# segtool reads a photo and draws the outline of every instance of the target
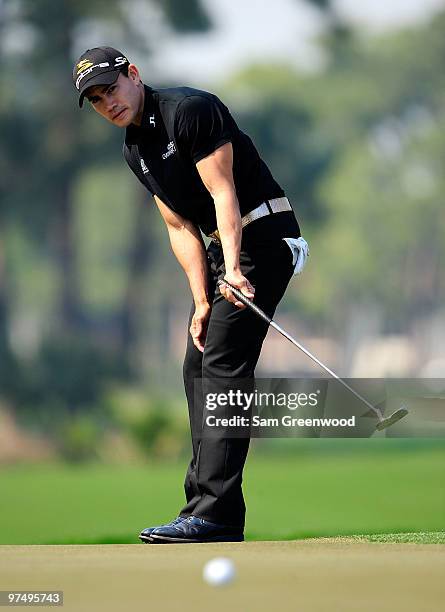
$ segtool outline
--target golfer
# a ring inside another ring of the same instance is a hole
[[[136,66],[128,61],[123,53],[111,47],[98,47],[85,51],[74,65],[73,78],[81,107],[86,97],[97,113],[115,125],[126,129],[123,154],[132,171],[152,195],[166,224],[172,249],[187,276],[193,298],[183,373],[191,427],[193,454],[185,479],[186,504],[172,522],[143,530],[139,537],[146,543],[240,541],[244,540],[245,506],[242,490],[242,475],[249,444],[249,436],[229,437],[222,428],[218,433],[208,431],[206,401],[208,394],[227,392],[236,379],[253,383],[255,369],[268,325],[237,300],[226,284],[218,288],[217,281],[223,280],[239,290],[272,317],[292,276],[301,269],[307,254],[307,245],[300,235],[300,229],[289,201],[258,153],[250,138],[240,130],[226,107],[216,96],[204,91],[185,87],[154,89],[144,84]],[[206,250],[202,234],[212,238]]]

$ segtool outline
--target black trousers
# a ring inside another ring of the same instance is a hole
[[[254,372],[268,327],[264,321],[248,309],[241,310],[230,303],[221,295],[216,284],[218,279],[223,279],[225,272],[223,255],[221,247],[212,242],[207,251],[209,294],[213,299],[206,340],[203,354],[195,347],[189,333],[183,371],[192,437],[193,455],[186,474],[185,483],[186,504],[180,514],[184,516],[194,515],[212,522],[244,528],[245,506],[242,490],[242,473],[249,446],[249,438],[231,438],[224,436],[206,435],[204,400],[207,392],[224,391],[231,379],[249,379],[254,380]],[[247,232],[242,241],[240,257],[241,270],[255,288],[255,303],[272,317],[293,274],[292,253],[281,237],[299,237],[299,228],[292,231],[288,229],[271,237],[267,235],[249,238]],[[192,305],[190,320],[195,310]]]

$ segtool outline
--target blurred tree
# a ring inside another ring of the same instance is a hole
[[[6,276],[6,257],[4,245],[4,225],[0,215],[0,388],[6,396],[12,395],[19,375],[19,370],[17,362],[11,349],[9,334],[9,312],[10,306],[8,297],[9,295],[9,288]]]
[[[321,38],[321,42],[328,53],[329,57],[331,63],[340,63],[346,60],[349,56],[349,48],[354,34],[352,30],[341,17],[337,8],[334,0],[304,0],[309,4],[314,6],[322,11],[326,26],[326,34]]]
[[[211,23],[207,14],[203,9],[200,0],[188,0],[186,3],[181,0],[155,0],[156,4],[161,7],[168,21],[176,31],[181,33],[207,31],[211,26]]]
[[[115,0],[19,0],[4,0],[0,6],[2,78],[1,82],[0,127],[4,138],[0,155],[0,168],[2,176],[0,214],[0,252],[2,247],[3,218],[26,229],[37,250],[56,261],[59,274],[58,306],[53,324],[53,337],[57,327],[62,340],[84,335],[94,336],[96,319],[90,317],[82,301],[77,270],[79,241],[76,232],[74,201],[74,189],[82,172],[99,162],[104,163],[115,158],[121,147],[121,134],[86,114],[80,116],[71,79],[71,72],[78,35],[86,25],[97,35],[117,25],[133,43],[131,18],[137,4]],[[147,213],[146,200],[134,207],[135,220],[127,260],[128,286],[123,296],[119,313],[111,319],[114,324],[119,323],[119,355],[128,356],[135,338],[142,279],[149,263],[148,236],[149,224],[140,221]],[[201,30],[211,25],[197,0],[193,0],[185,11],[180,2],[159,3],[171,25],[182,31]],[[3,373],[12,357],[8,342],[8,293],[5,283],[5,272],[0,272],[0,350]],[[150,39],[142,40],[142,51],[149,55]]]
[[[267,160],[280,183],[285,186],[286,191],[306,223],[316,223],[320,221],[321,209],[319,198],[314,186],[322,175],[326,172],[333,152],[318,139],[313,137],[317,129],[315,124],[316,118],[309,108],[289,99],[266,100],[253,112],[241,112],[239,116],[240,124],[245,131],[252,136],[257,147],[267,156]],[[292,134],[292,138],[286,137],[286,134]]]
[[[0,121],[0,127],[2,135],[2,144],[0,148],[0,389],[5,390],[5,396],[12,395],[11,382],[18,379],[18,365],[12,351],[9,336],[10,286],[8,271],[6,244],[8,224],[11,215],[5,203],[6,195],[10,185],[10,180],[14,180],[15,176],[10,174],[10,166],[8,153],[4,145],[12,134],[12,130],[7,130],[7,123]],[[0,4],[0,41],[4,32],[6,21],[5,5]],[[0,118],[8,107],[4,96],[0,96]],[[3,70],[0,74],[0,93],[6,89]]]
[[[6,202],[11,208],[16,201],[25,224],[35,242],[48,241],[58,263],[60,275],[60,321],[63,329],[74,334],[82,325],[82,308],[77,279],[73,223],[72,188],[82,164],[91,163],[97,153],[105,148],[103,141],[90,143],[85,133],[85,127],[80,121],[74,100],[71,80],[72,50],[79,21],[93,15],[107,15],[108,19],[120,17],[119,2],[96,0],[92,2],[68,0],[58,2],[22,0],[13,12],[11,0],[5,0],[4,4],[9,11],[10,21],[3,28],[10,28],[10,37],[15,28],[27,33],[21,53],[10,55],[4,47],[4,60],[7,72],[7,95],[13,103],[11,113],[2,113],[2,123],[23,127],[8,143],[8,154],[14,175],[21,176],[25,165],[27,178],[19,183],[18,192],[11,189]]]
[[[398,333],[438,311],[445,292],[441,263],[445,255],[445,216],[440,206],[445,188],[439,162],[444,156],[444,114],[445,80],[440,66],[445,53],[445,17],[443,13],[427,25],[403,32],[367,40],[352,38],[344,47],[343,61],[333,62],[320,74],[302,77],[289,69],[272,66],[252,68],[229,80],[227,90],[234,100],[255,100],[250,107],[243,106],[241,123],[248,127],[294,204],[306,235],[311,239],[311,257],[307,273],[289,294],[298,303],[300,312],[319,329],[324,319],[333,334],[347,327],[353,313],[368,305],[381,313],[382,332]]]
[[[338,302],[346,294],[352,304],[370,300],[378,303],[383,310],[386,331],[400,331],[417,320],[432,316],[445,298],[445,289],[442,270],[445,257],[445,217],[441,204],[445,187],[439,161],[445,157],[444,114],[445,80],[439,66],[445,54],[445,12],[424,27],[379,39],[366,53],[358,51],[359,67],[354,72],[355,80],[342,95],[343,104],[336,107],[333,113],[343,126],[348,120],[356,135],[338,150],[335,168],[320,187],[328,216],[317,242],[321,250],[320,262],[323,267],[323,300]],[[330,91],[336,92],[346,81],[346,72],[339,70],[330,81]],[[336,312],[342,325],[350,308],[340,309]]]

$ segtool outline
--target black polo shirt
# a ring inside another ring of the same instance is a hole
[[[152,194],[156,195],[172,210],[195,223],[205,234],[209,234],[217,228],[214,201],[202,182],[195,164],[227,142],[231,142],[233,149],[233,172],[235,186],[242,216],[255,208],[265,200],[283,196],[284,192],[272,176],[268,168],[259,155],[250,138],[239,129],[226,106],[213,94],[192,88],[182,87],[156,90],[145,85],[145,100],[141,126],[130,125],[127,129],[123,150],[126,161],[142,183]]]

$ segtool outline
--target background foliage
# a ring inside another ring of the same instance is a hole
[[[90,109],[79,111],[71,81],[71,64],[84,47],[104,40],[141,59],[142,73],[155,43],[155,34],[144,21],[135,19],[137,3],[67,0],[5,0],[1,3],[0,166],[0,399],[3,412],[44,437],[54,453],[72,461],[97,458],[107,446],[107,435],[127,436],[134,446],[128,456],[144,454],[176,457],[185,451],[186,428],[180,372],[189,302],[187,283],[170,253],[165,232],[152,204],[125,167],[120,153],[122,133],[98,120]],[[217,92],[229,104],[242,129],[250,134],[295,206],[304,234],[312,246],[309,269],[289,290],[280,314],[297,318],[299,330],[334,346],[333,364],[349,375],[356,355],[367,336],[405,338],[416,357],[404,374],[419,374],[436,361],[444,334],[444,281],[445,217],[443,212],[445,140],[444,13],[413,29],[365,39],[341,21],[330,2],[316,2],[328,24],[320,42],[328,59],[324,70],[307,74],[285,65],[254,65],[218,84]],[[206,31],[213,26],[200,2],[153,2],[148,4],[161,13],[169,27],[181,33]]]

